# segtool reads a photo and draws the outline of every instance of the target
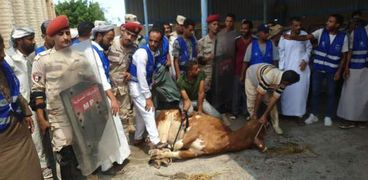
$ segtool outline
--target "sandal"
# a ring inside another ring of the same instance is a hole
[[[344,129],[348,129],[356,127],[355,124],[343,124],[339,126],[339,128]]]

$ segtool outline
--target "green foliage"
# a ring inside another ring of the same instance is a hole
[[[104,12],[102,8],[100,6],[98,2],[90,2],[86,0],[71,0],[69,1],[65,1],[61,2],[55,6],[57,16],[58,15],[66,15],[69,19],[69,20],[71,27],[77,27],[78,23],[84,21],[92,22],[92,23],[96,20],[105,20]]]

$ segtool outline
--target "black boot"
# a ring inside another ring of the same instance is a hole
[[[77,160],[73,151],[72,146],[65,146],[67,147],[63,147],[58,153],[57,151],[57,159],[60,165],[61,176],[62,180],[85,180],[88,178],[81,174],[81,171],[77,168],[78,164]]]

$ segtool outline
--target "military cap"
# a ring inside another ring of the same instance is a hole
[[[67,17],[68,16],[62,15],[60,16],[58,16],[51,21],[48,26],[46,32],[48,36],[53,36],[63,29],[68,28],[69,26],[69,21]]]
[[[214,21],[219,21],[220,17],[218,14],[211,14],[213,15],[209,15],[206,20],[207,23],[210,23]]]
[[[140,24],[132,22],[129,22],[124,24],[120,27],[124,30],[126,30],[135,34],[139,34],[140,32],[143,28]]]

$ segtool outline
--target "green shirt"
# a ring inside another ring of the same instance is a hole
[[[196,79],[194,79],[191,81],[188,80],[185,74],[182,74],[177,81],[177,84],[180,90],[180,91],[185,90],[190,100],[193,101],[198,99],[198,95],[200,83],[203,80],[205,80],[206,76],[204,72],[202,71],[200,71]]]

